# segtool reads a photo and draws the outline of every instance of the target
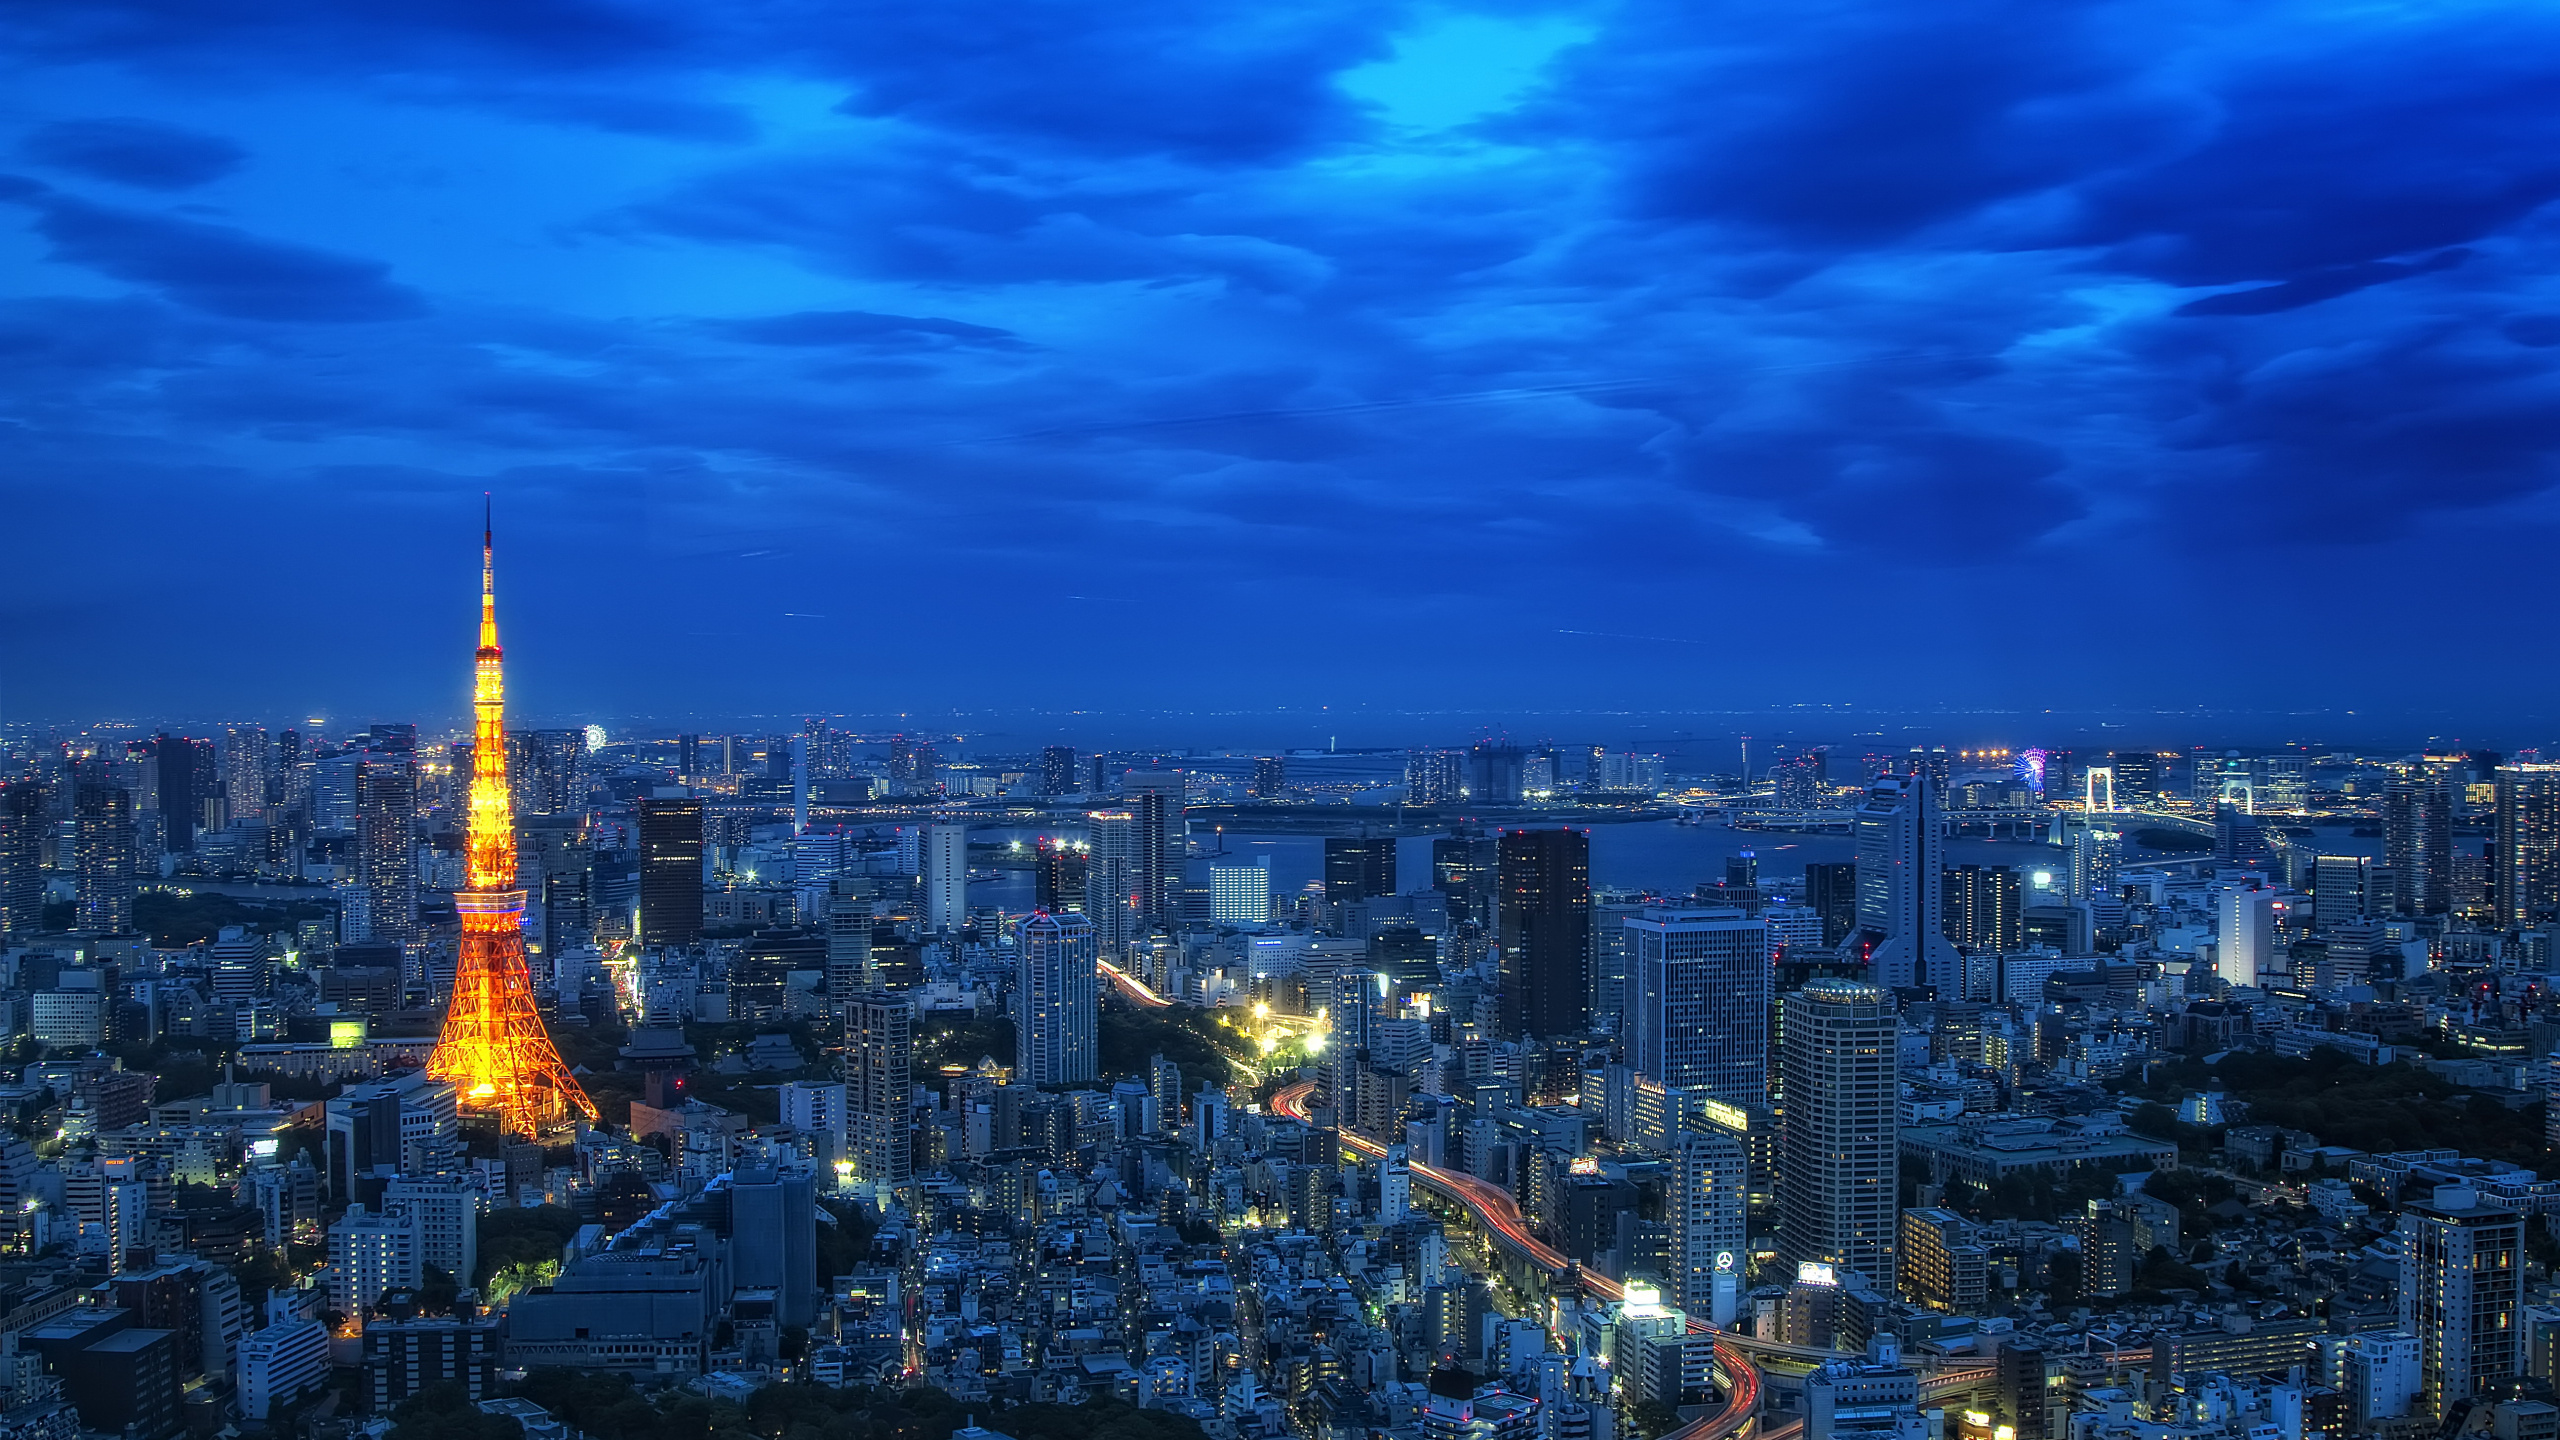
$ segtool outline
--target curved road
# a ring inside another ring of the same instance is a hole
[[[1097,969],[1133,1002],[1145,1008],[1166,1008],[1173,1003],[1118,966],[1106,961],[1096,960]]]
[[[1512,1195],[1478,1178],[1417,1163],[1408,1163],[1414,1180],[1468,1207],[1488,1230],[1552,1275],[1569,1275],[1584,1289],[1604,1299],[1624,1299],[1623,1284],[1585,1269],[1531,1235]],[[1663,1436],[1660,1440],[1729,1440],[1754,1422],[1760,1401],[1760,1374],[1730,1337],[1719,1336],[1714,1346],[1727,1382],[1725,1403],[1718,1410]],[[1273,1107],[1282,1117],[1305,1122],[1305,1103],[1314,1085],[1303,1081],[1282,1088],[1273,1096]],[[1346,1146],[1373,1159],[1384,1158],[1385,1147],[1363,1136],[1337,1131],[1338,1139]],[[1693,1322],[1696,1333],[1708,1333],[1701,1324]]]

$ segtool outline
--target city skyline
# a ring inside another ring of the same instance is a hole
[[[31,546],[0,599],[0,723],[188,706],[459,714],[464,698],[439,669],[450,518],[494,489],[522,554],[551,557],[511,598],[531,715],[1006,708],[1023,695],[995,654],[1026,621],[1147,637],[1145,665],[1050,672],[1043,697],[1064,707],[1749,708],[1783,702],[2085,710],[2175,701],[2270,714],[2390,711],[2413,730],[2526,728],[2560,695],[2534,654],[2537,559],[2550,548],[2560,308],[2549,298],[2552,17],[2495,6],[2277,10],[2119,23],[2106,8],[1854,4],[1774,18],[1706,7],[1296,8],[1265,28],[1233,10],[1154,18],[1061,6],[1022,26],[765,7],[373,11],[194,24],[117,4],[34,3],[0,50],[14,81],[0,125],[0,329],[13,513],[28,534],[80,537],[114,496],[113,542]],[[2185,645],[2165,686],[2134,656],[2156,637],[2257,627],[2283,642]],[[1313,633],[1404,642],[1332,649],[1315,667],[1255,666]],[[1879,618],[1963,620],[1967,644],[1907,646]],[[2463,675],[2459,706],[2438,707],[2387,656]],[[2410,586],[2419,603],[2366,603],[2366,584]],[[223,623],[253,626],[257,643],[203,643]]]

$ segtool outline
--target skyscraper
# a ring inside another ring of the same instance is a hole
[[[2218,908],[2216,971],[2233,986],[2254,988],[2273,965],[2275,938],[2275,892],[2252,885],[2225,890]]]
[[[1504,1039],[1529,1039],[1582,1034],[1590,1026],[1586,1008],[1591,942],[1588,834],[1572,829],[1508,831],[1498,838],[1498,861],[1500,986],[1497,1017]]]
[[[1053,745],[1042,748],[1040,755],[1040,795],[1053,798],[1077,793],[1077,753],[1073,746]]]
[[[511,733],[510,773],[518,816],[583,816],[586,809],[585,735],[578,729],[546,729]]]
[[[78,893],[76,924],[81,931],[104,934],[131,932],[135,889],[136,840],[132,792],[124,787],[84,774],[78,780],[75,805]]]
[[[1084,868],[1086,895],[1083,911],[1091,923],[1093,937],[1103,953],[1116,956],[1134,933],[1139,912],[1140,888],[1138,818],[1128,810],[1093,811],[1087,816],[1089,839]]]
[[[1946,825],[1936,800],[1934,787],[1923,777],[1885,776],[1875,780],[1854,817],[1859,926],[1870,939],[1870,971],[1876,983],[1892,988],[1938,985],[1952,992],[1959,982],[1958,956],[1944,934],[1942,872]]]
[[[1123,793],[1135,818],[1132,879],[1138,917],[1151,923],[1178,914],[1180,886],[1187,852],[1184,773],[1178,771],[1130,771],[1123,779]]]
[[[1784,1098],[1780,1166],[1781,1254],[1793,1262],[1829,1264],[1864,1274],[1882,1294],[1895,1290],[1898,1178],[1898,1019],[1891,993],[1875,985],[1819,979],[1785,998],[1781,1018]]]
[[[955,824],[935,824],[928,827],[924,839],[923,872],[927,928],[933,932],[947,934],[959,932],[966,925],[968,904],[967,826]]]
[[[2399,896],[2402,913],[2417,915],[2445,914],[2451,907],[2451,801],[2444,781],[2423,777],[2392,782],[2385,790],[2382,805],[2386,861],[2400,876]]]
[[[2160,803],[2162,787],[2161,759],[2155,752],[2135,751],[2116,751],[2109,754],[2109,767],[2113,773],[2113,785],[2116,808],[2123,810],[2154,808]]]
[[[465,845],[466,885],[453,896],[463,926],[446,1023],[427,1065],[429,1076],[452,1084],[458,1108],[490,1117],[507,1134],[532,1136],[556,1129],[578,1112],[593,1122],[600,1112],[570,1073],[535,1009],[523,940],[525,892],[516,886],[516,836],[506,769],[502,660],[495,617],[493,535],[484,529],[483,593],[474,671],[475,732]],[[416,921],[413,897],[408,920]]]
[[[1096,1011],[1098,978],[1095,929],[1086,916],[1036,912],[1020,926],[1015,1004],[1017,1033],[1016,1083],[1033,1086],[1092,1080],[1097,1072]]]
[[[1259,756],[1255,761],[1250,793],[1256,798],[1277,799],[1285,795],[1288,787],[1285,756]]]
[[[1062,837],[1041,836],[1035,841],[1034,908],[1056,911],[1084,912],[1087,902],[1087,868],[1088,846]]]
[[[2367,862],[2363,857],[2347,855],[2318,855],[2312,863],[2312,916],[2314,927],[2324,932],[2352,923],[2364,914]]]
[[[1622,1023],[1631,1067],[1663,1085],[1696,1089],[1733,1104],[1759,1104],[1767,1099],[1772,972],[1767,925],[1736,910],[1650,908],[1624,920],[1630,972],[1626,1017]]]
[[[1701,1124],[1680,1129],[1671,1142],[1663,1206],[1670,1242],[1669,1263],[1680,1309],[1723,1325],[1734,1321],[1748,1260],[1747,1231],[1749,1160],[1742,1139],[1721,1127]]]
[[[2022,891],[2018,875],[2011,867],[1965,864],[1944,870],[1943,931],[1951,942],[1970,951],[2004,953],[2023,947]]]
[[[913,1082],[913,999],[909,996],[877,988],[856,992],[843,1006],[846,1030],[845,1075],[851,1184],[880,1200],[909,1183],[912,1165],[908,1108]]]
[[[642,797],[637,804],[640,854],[638,940],[650,946],[683,946],[700,941],[704,926],[704,837],[702,800],[691,796]]]
[[[2560,914],[2560,762],[2519,763],[2499,766],[2495,773],[2497,811],[2493,824],[2491,902],[2499,926],[2524,930]]]
[[[2429,1418],[2441,1417],[2455,1401],[2484,1396],[2518,1374],[2522,1332],[2519,1313],[2524,1265],[2523,1216],[2467,1186],[2437,1186],[2429,1203],[2404,1206],[2398,1223],[2402,1255],[2398,1292],[2400,1328],[2420,1340],[2420,1387],[2414,1412]]]
[[[1804,878],[1807,906],[1821,917],[1823,928],[1822,945],[1837,946],[1857,929],[1857,908],[1856,867],[1853,862],[1810,862],[1805,865]]]
[[[1215,923],[1261,925],[1271,919],[1270,874],[1266,863],[1241,865],[1215,865],[1210,870],[1212,919]]]
[[[223,751],[223,791],[231,820],[264,818],[269,772],[268,736],[262,727],[231,727],[226,730]]]
[[[414,748],[403,735],[389,734],[364,752],[357,774],[357,816],[363,880],[370,904],[371,938],[409,943],[418,940],[418,875],[416,857],[417,775]]]
[[[163,733],[154,738],[157,790],[165,848],[168,853],[191,853],[202,810],[200,790],[209,792],[214,776],[197,772],[202,742]]]
[[[1325,899],[1332,903],[1348,903],[1397,893],[1396,839],[1389,837],[1328,837],[1323,841]]]
[[[40,866],[43,836],[48,824],[44,791],[31,780],[0,784],[0,934],[26,936],[41,929],[45,882]]]

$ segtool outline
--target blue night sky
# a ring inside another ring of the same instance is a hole
[[[0,595],[0,718],[458,711],[467,679],[481,491],[495,491],[512,677],[527,713],[626,715],[800,708],[1397,706],[1481,711],[1848,704],[2461,713],[2530,730],[2560,687],[2548,654],[2560,401],[2560,11],[2529,5],[2142,3],[1101,4],[1094,0],[663,4],[572,0],[14,0],[0,30],[0,469],[13,541]]]

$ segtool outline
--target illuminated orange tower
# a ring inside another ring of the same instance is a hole
[[[495,1116],[504,1132],[531,1136],[563,1126],[574,1109],[594,1121],[599,1110],[570,1073],[536,1012],[521,934],[526,894],[515,887],[516,856],[503,715],[502,651],[498,643],[494,601],[493,530],[484,527],[483,600],[475,672],[475,735],[466,846],[467,888],[455,895],[463,932],[453,994],[444,1029],[428,1065],[429,1075],[455,1083],[462,1111]]]

